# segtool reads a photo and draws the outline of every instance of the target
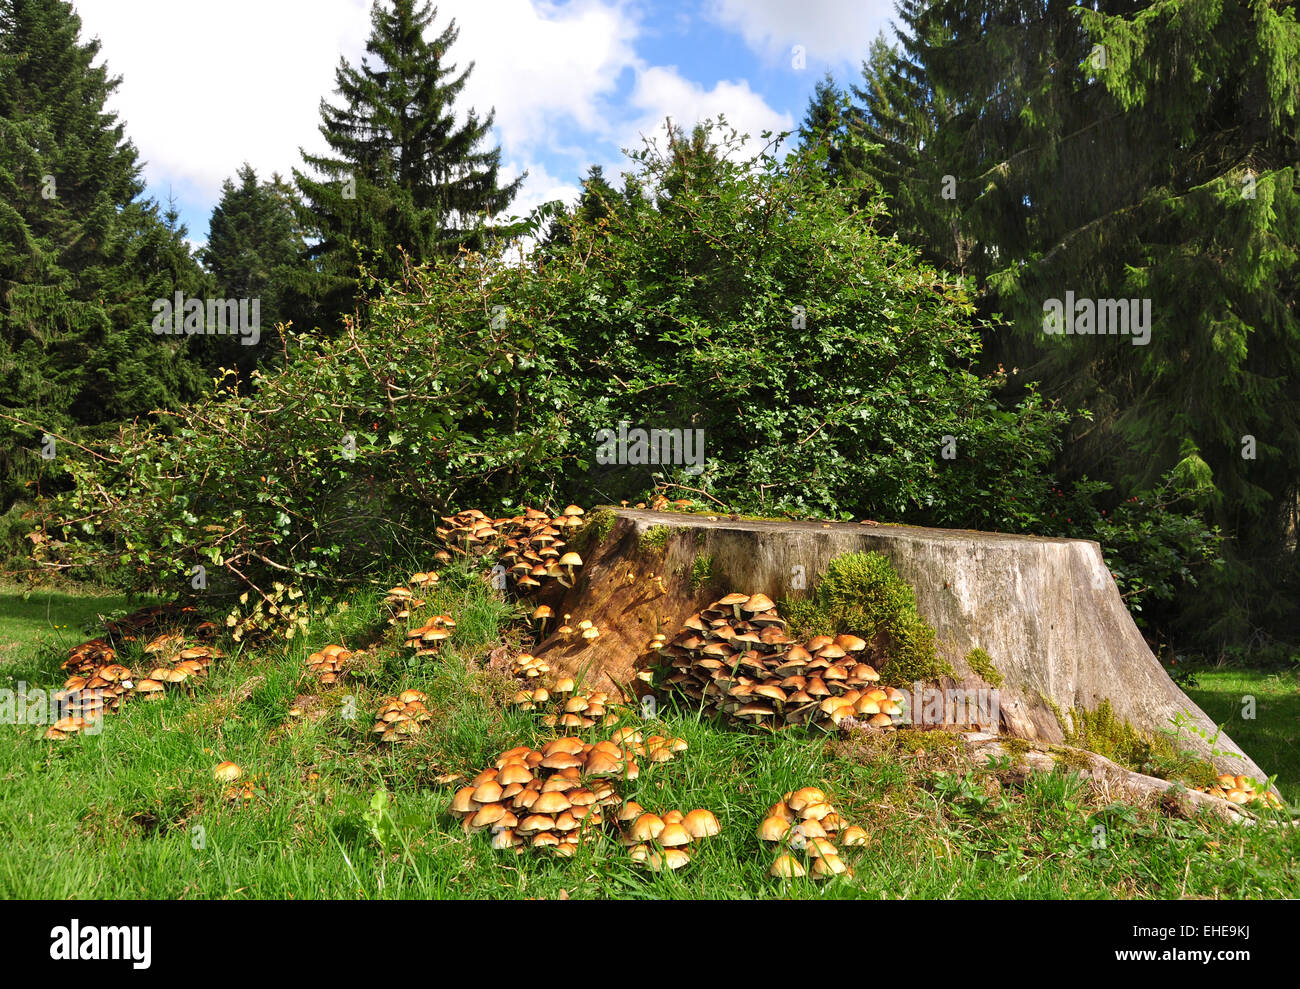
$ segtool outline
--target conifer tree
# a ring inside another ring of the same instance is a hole
[[[7,417],[0,445],[0,508],[7,505],[42,477],[59,475],[57,442],[50,462],[38,456],[46,432],[68,436],[104,433],[120,420],[175,406],[201,386],[184,338],[152,334],[153,300],[201,285],[201,276],[185,242],[185,230],[143,195],[136,150],[105,104],[119,83],[98,60],[99,43],[80,41],[80,20],[66,0],[0,0],[0,414]]]
[[[295,321],[298,303],[293,288],[306,243],[296,221],[294,190],[276,173],[267,181],[259,181],[254,169],[246,163],[237,171],[238,185],[229,179],[223,183],[221,199],[211,215],[207,247],[202,251],[202,261],[213,280],[213,291],[219,298],[258,299],[262,333],[270,334],[276,323]],[[273,355],[275,348],[243,346],[235,337],[210,337],[200,355],[209,370],[227,366],[239,370],[242,378]]]
[[[341,106],[321,101],[321,131],[330,153],[303,157],[319,179],[295,170],[295,179],[304,199],[304,215],[313,221],[318,240],[308,253],[316,268],[312,281],[323,321],[352,310],[358,298],[357,264],[365,260],[380,277],[392,277],[401,266],[399,247],[418,261],[466,248],[480,249],[491,232],[492,219],[509,207],[524,177],[504,185],[499,180],[500,148],[484,149],[495,113],[482,118],[472,108],[458,124],[455,105],[473,68],[472,62],[462,70],[448,56],[459,32],[453,19],[432,40],[425,37],[438,12],[424,0],[375,0],[366,55],[358,68],[342,60],[335,74]]]
[[[1287,582],[1298,578],[1293,528],[1300,482],[1300,333],[1295,296],[1300,279],[1300,35],[1294,5],[1278,0],[1226,5],[1209,0],[1102,0],[1082,7],[1071,0],[903,0],[897,58],[866,71],[860,96],[866,135],[884,150],[869,165],[895,194],[892,206],[900,235],[978,282],[983,312],[1005,314],[1007,330],[991,340],[990,357],[1021,368],[1069,406],[1088,408],[1092,421],[1079,422],[1062,467],[1067,475],[1106,479],[1123,493],[1149,488],[1171,471],[1232,538],[1230,579],[1217,588],[1212,614],[1195,613],[1199,630],[1223,643],[1300,625]],[[1151,299],[1150,343],[1134,346],[1130,337],[1044,335],[1044,304],[1069,292],[1079,299]],[[931,193],[940,171],[957,178],[955,208]],[[904,141],[889,140],[919,107],[925,116],[906,125]]]

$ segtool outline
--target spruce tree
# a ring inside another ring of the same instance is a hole
[[[315,268],[312,280],[323,322],[352,310],[358,299],[357,263],[368,262],[379,277],[392,278],[401,266],[400,248],[417,261],[465,249],[480,249],[491,234],[491,220],[509,207],[524,177],[502,186],[499,180],[500,148],[483,149],[495,112],[481,118],[472,108],[458,125],[454,106],[473,68],[472,62],[461,71],[448,55],[459,34],[454,19],[431,40],[425,37],[438,12],[424,0],[377,0],[373,7],[367,53],[358,68],[342,60],[335,77],[342,106],[321,101],[321,131],[331,153],[303,157],[320,179],[295,170],[295,178],[304,200],[304,217],[311,219],[319,241],[308,251]]]
[[[0,411],[8,426],[0,443],[0,504],[6,505],[45,476],[59,475],[58,456],[48,462],[38,457],[45,431],[70,437],[111,431],[117,421],[176,406],[201,385],[184,338],[154,336],[152,301],[202,284],[179,225],[170,226],[154,202],[144,199],[136,151],[105,104],[119,83],[98,60],[99,42],[80,42],[80,20],[66,0],[0,0],[0,393]]]
[[[804,116],[796,133],[801,145],[823,144],[826,150],[825,172],[833,183],[863,184],[865,177],[861,171],[861,150],[852,140],[855,114],[846,93],[839,88],[829,71],[815,86]]]
[[[270,336],[276,323],[296,321],[298,304],[293,288],[306,244],[296,220],[294,190],[276,173],[267,181],[259,181],[254,169],[247,162],[237,172],[238,186],[228,178],[223,184],[221,198],[210,218],[208,242],[200,257],[212,277],[214,294],[221,299],[258,299],[262,333]],[[198,355],[210,371],[220,367],[235,368],[245,380],[254,367],[267,364],[276,351],[274,347],[249,347],[230,337],[209,337]]]
[[[1078,422],[1062,470],[1107,480],[1124,493],[1150,488],[1171,471],[1232,538],[1232,579],[1198,600],[1196,632],[1221,643],[1296,627],[1297,613],[1283,606],[1297,573],[1292,526],[1300,483],[1300,337],[1296,317],[1300,232],[1300,37],[1294,5],[1274,0],[1246,5],[1200,0],[1101,0],[1083,7],[1069,0],[907,0],[899,5],[901,51],[891,65],[867,71],[860,92],[867,135],[884,150],[870,164],[896,193],[892,206],[900,235],[977,281],[984,313],[1004,313],[1006,330],[991,339],[990,355],[1043,382],[1048,394],[1090,411],[1092,420]],[[1130,337],[1044,335],[1044,305],[1070,291],[1078,299],[1151,299],[1150,343],[1134,346]],[[940,171],[957,178],[956,203],[943,203],[932,191]],[[910,139],[891,145],[888,138],[920,106],[925,117],[906,126]]]

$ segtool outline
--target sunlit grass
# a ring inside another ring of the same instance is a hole
[[[455,785],[436,782],[445,773],[472,775],[513,744],[538,744],[553,734],[528,714],[505,706],[514,682],[484,667],[491,648],[526,634],[520,614],[473,575],[447,572],[420,614],[449,613],[457,620],[456,634],[439,656],[415,658],[402,648],[400,630],[386,624],[380,587],[316,615],[306,638],[231,653],[191,696],[175,692],[159,703],[129,702],[100,735],[52,745],[36,727],[0,725],[0,897],[314,898],[389,897],[757,898],[1276,897],[1300,893],[1300,837],[1293,828],[1190,822],[1106,802],[1079,780],[1060,774],[1020,777],[1001,765],[973,766],[948,749],[913,756],[906,746],[857,745],[809,732],[752,733],[733,730],[666,703],[646,731],[685,738],[689,748],[668,764],[643,763],[640,777],[621,791],[650,810],[709,808],[723,825],[681,872],[657,875],[636,866],[612,836],[591,844],[570,860],[493,851],[486,834],[467,836],[446,810]],[[766,875],[774,852],[755,837],[766,808],[788,790],[810,784],[826,787],[846,820],[868,829],[870,846],[844,854],[857,873],[852,879],[782,881]],[[382,699],[407,687],[425,691],[434,720],[410,745],[385,747],[375,743],[369,730]],[[1196,700],[1208,709],[1249,686],[1261,695],[1258,729],[1286,738],[1287,690],[1240,675],[1222,682],[1204,678]],[[320,690],[302,666],[307,653],[332,641],[368,652],[358,677],[330,693]],[[231,803],[211,770],[228,758],[258,787],[251,803]],[[54,686],[65,642],[35,639],[24,666]],[[382,844],[366,815],[379,791],[390,795],[393,826]],[[1294,775],[1294,753],[1255,750],[1236,724],[1231,732],[1266,765]],[[298,695],[320,696],[325,714],[297,722],[286,713]],[[81,604],[51,602],[49,625],[77,623]]]

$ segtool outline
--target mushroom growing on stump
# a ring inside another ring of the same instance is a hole
[[[565,586],[571,587],[574,576],[574,568],[584,565],[581,557],[578,553],[570,551],[562,556],[558,561],[559,565],[567,569],[569,581]]]
[[[537,622],[539,627],[539,638],[544,637],[545,624],[547,620],[554,617],[554,612],[549,606],[541,605],[533,612],[533,620]]]

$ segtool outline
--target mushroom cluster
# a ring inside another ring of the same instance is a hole
[[[567,856],[575,853],[578,845],[601,827],[606,817],[603,809],[623,802],[614,785],[617,779],[634,780],[640,774],[632,749],[610,740],[590,744],[575,737],[560,737],[537,750],[523,745],[506,751],[496,760],[494,769],[485,770],[454,795],[450,810],[461,817],[466,834],[491,829],[494,849],[534,847]]]
[[[493,848],[522,850],[529,846],[563,856],[573,856],[579,844],[601,831],[602,825],[613,820],[605,810],[616,805],[626,806],[615,786],[620,780],[633,781],[639,777],[638,756],[664,762],[650,753],[666,752],[669,759],[687,747],[685,741],[657,736],[643,740],[640,732],[630,727],[616,730],[610,739],[590,743],[573,736],[559,737],[537,750],[522,745],[500,754],[493,769],[486,770],[456,792],[450,806],[451,812],[460,817],[466,834],[491,830]]]
[[[775,845],[779,851],[768,873],[777,878],[801,877],[810,874],[815,878],[827,878],[838,875],[853,876],[853,869],[842,860],[836,841],[845,848],[866,846],[869,840],[864,828],[845,824],[823,790],[815,787],[805,787],[782,795],[782,800],[770,807],[758,830],[759,840]]]
[[[550,672],[551,668],[545,661],[525,652],[514,657],[511,663],[511,671],[513,676],[531,679],[537,679]]]
[[[61,669],[72,675],[92,677],[100,668],[116,662],[116,652],[104,639],[97,638],[72,647],[69,651],[68,659],[63,662]]]
[[[563,676],[550,688],[521,689],[514,694],[510,703],[521,710],[543,712],[540,718],[542,725],[567,729],[586,729],[602,724],[609,725],[618,724],[620,712],[619,701],[605,692],[578,693],[574,679]]]
[[[309,655],[306,660],[307,670],[316,677],[322,686],[328,687],[336,684],[347,674],[346,662],[352,657],[353,653],[341,645],[329,644],[319,651]]]
[[[62,740],[85,730],[87,722],[118,711],[125,700],[137,696],[149,700],[162,698],[168,684],[184,684],[192,678],[205,678],[213,660],[224,655],[218,647],[207,645],[186,645],[182,633],[168,633],[154,639],[145,648],[145,654],[163,663],[153,668],[147,677],[138,680],[128,667],[116,661],[116,651],[100,638],[72,647],[62,669],[71,673],[54,699],[65,715],[47,729],[45,737],[51,740]]]
[[[409,629],[404,637],[406,646],[415,649],[415,656],[437,655],[440,642],[452,637],[456,626],[455,621],[448,615],[435,615],[419,627]]]
[[[715,815],[707,809],[696,809],[686,813],[679,810],[671,810],[661,814],[647,812],[634,801],[627,801],[616,816],[623,828],[621,842],[629,848],[629,854],[633,861],[656,872],[673,871],[688,864],[697,843],[720,833],[720,825]]]
[[[63,715],[45,731],[45,738],[59,741],[84,731],[89,723],[105,714],[117,712],[125,700],[135,696],[153,699],[162,697],[168,684],[180,684],[206,675],[212,661],[225,655],[216,646],[197,644],[215,638],[217,625],[202,619],[195,607],[176,603],[146,606],[121,619],[104,622],[108,638],[95,638],[71,647],[61,669],[68,674],[61,691],[53,696]],[[118,651],[113,643],[133,643],[152,633],[156,633],[143,648],[144,656],[156,665],[146,678],[138,679],[132,670],[118,660]]]
[[[1215,785],[1204,788],[1200,791],[1240,805],[1248,805],[1260,803],[1271,809],[1280,809],[1284,806],[1278,795],[1267,789],[1259,789],[1257,781],[1245,775],[1220,774]]]
[[[423,599],[417,598],[411,588],[400,585],[389,589],[384,599],[384,604],[389,610],[388,624],[395,624],[399,621],[403,621],[409,618],[412,610],[421,607],[426,603]]]
[[[378,736],[378,741],[386,743],[408,741],[422,730],[422,725],[432,719],[426,707],[427,696],[418,690],[404,690],[396,697],[386,699],[378,713],[372,733]]]
[[[672,641],[657,637],[646,648],[657,651],[669,662],[666,683],[690,699],[740,721],[771,725],[829,722],[837,726],[847,719],[888,730],[902,721],[904,695],[895,688],[878,686],[879,675],[868,661],[868,643],[856,635],[816,636],[800,644],[787,635],[787,625],[767,595],[732,593],[688,618]]]
[[[576,567],[582,566],[582,558],[575,552],[564,552],[564,532],[581,526],[582,507],[570,504],[558,517],[527,507],[521,515],[494,519],[473,508],[442,519],[446,526],[436,528],[436,534],[452,553],[494,559],[505,567],[507,576],[521,593],[535,590],[545,579],[554,579],[566,587],[571,587]]]
[[[97,718],[107,713],[116,713],[123,702],[134,692],[140,692],[129,668],[115,661],[91,670],[89,674],[75,674],[66,679],[63,690],[56,693],[54,698],[60,710],[67,712],[67,716],[51,727],[46,734],[46,738],[59,739],[82,730],[85,725],[75,726],[77,720]],[[64,722],[73,727],[59,727]]]
[[[384,599],[384,603],[388,607],[390,614],[388,621],[392,624],[409,619],[412,611],[424,606],[427,602],[411,589],[413,587],[421,591],[433,588],[439,580],[437,573],[420,571],[412,575],[408,582],[412,586],[399,585],[389,589]]]

